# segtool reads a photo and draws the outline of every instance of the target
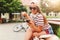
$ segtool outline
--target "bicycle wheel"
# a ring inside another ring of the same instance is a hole
[[[22,25],[25,29],[26,31],[29,26],[26,24],[28,23],[22,23]]]
[[[20,32],[18,31],[22,30],[22,25],[18,25],[18,24],[14,26],[13,29],[14,32]]]

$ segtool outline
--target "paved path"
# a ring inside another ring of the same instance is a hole
[[[21,24],[19,23],[10,23],[6,24],[0,24],[0,40],[24,40],[24,38],[25,32],[21,32],[23,31],[19,32],[13,32],[13,26],[17,24]]]

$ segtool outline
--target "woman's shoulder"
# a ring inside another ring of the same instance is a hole
[[[31,16],[33,16],[32,12],[30,15]]]
[[[39,13],[38,14],[37,16],[39,17],[43,17],[43,15]]]

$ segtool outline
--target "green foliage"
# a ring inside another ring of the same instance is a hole
[[[55,34],[60,38],[60,25],[55,24],[51,24],[52,27]]]
[[[0,13],[6,13],[4,12],[12,13],[17,12],[26,11],[26,7],[23,6],[21,2],[18,2],[18,0],[0,0]]]
[[[60,39],[60,25],[57,31],[57,35]]]

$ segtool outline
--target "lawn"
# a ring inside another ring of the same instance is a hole
[[[60,18],[59,16],[45,16],[48,18]]]

